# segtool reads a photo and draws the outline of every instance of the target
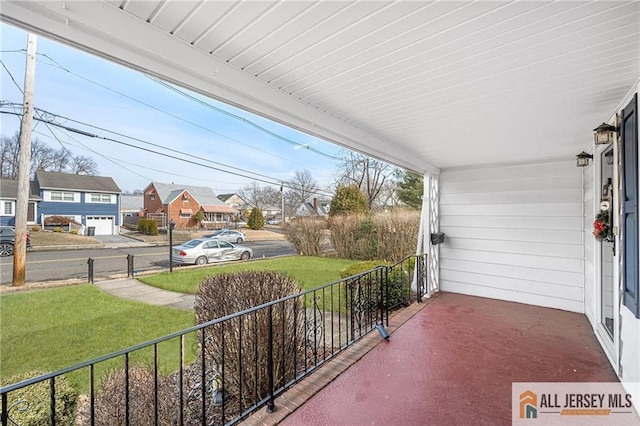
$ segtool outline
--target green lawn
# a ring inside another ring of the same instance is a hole
[[[91,284],[75,286],[0,296],[0,322],[1,326],[0,345],[0,378],[5,379],[15,374],[36,370],[49,372],[63,368],[190,327],[195,323],[193,312],[149,305],[117,298],[103,293]],[[162,371],[166,373],[177,370],[179,366],[179,341],[170,341],[159,346],[159,358]],[[88,389],[88,370],[68,376],[77,388],[85,393]],[[102,363],[96,370],[96,377],[100,377],[107,369],[125,365],[121,357],[117,362]],[[152,349],[143,351],[133,356],[131,362],[151,362],[153,355]],[[189,360],[193,359],[194,336],[186,340]]]
[[[93,285],[83,285],[49,289],[0,296],[0,381],[14,375],[31,371],[54,371],[190,327],[195,321],[193,312],[149,305],[117,298],[103,293]],[[173,291],[195,293],[204,277],[217,273],[259,269],[286,272],[296,279],[304,289],[310,289],[339,279],[339,271],[356,261],[313,257],[293,256],[283,258],[245,262],[202,268],[176,268],[172,274],[166,273],[141,278],[145,283]],[[179,369],[179,340],[174,340],[159,345],[158,356],[161,372],[167,374]],[[67,375],[73,384],[82,392],[88,392],[89,369]],[[130,363],[153,363],[153,349],[149,348],[132,355]],[[124,366],[124,358],[99,364],[95,373],[98,380],[107,370]],[[185,339],[187,364],[195,358],[196,336],[192,334]],[[322,308],[333,292],[337,306],[339,288],[319,294]],[[311,297],[304,302],[309,306]]]
[[[186,293],[196,293],[202,280],[207,276],[218,274],[251,270],[264,270],[285,272],[297,280],[301,287],[306,290],[314,288],[340,279],[339,271],[357,262],[352,260],[302,256],[291,256],[272,259],[227,264],[202,268],[174,268],[174,273],[165,273],[143,277],[139,277],[140,281],[153,286],[168,290]]]

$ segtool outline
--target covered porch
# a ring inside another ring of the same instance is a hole
[[[440,295],[311,400],[284,422],[291,424],[346,424],[347,414],[359,413],[352,423],[405,423],[422,423],[469,423],[472,413],[488,424],[509,422],[509,384],[514,381],[622,381],[630,387],[640,381],[640,349],[638,187],[638,131],[637,94],[640,89],[640,3],[632,1],[543,2],[214,2],[128,1],[113,0],[64,3],[5,1],[0,12],[3,21],[50,37],[328,141],[422,174],[425,182],[418,253],[427,255],[428,296]],[[608,142],[594,144],[593,129],[604,121],[616,130]],[[594,238],[594,218],[607,212],[609,233],[603,238]],[[444,231],[444,243],[434,246],[429,234]],[[277,419],[289,404],[283,401],[278,412],[260,419]],[[581,152],[590,160],[576,168],[575,156]]]
[[[270,414],[260,410],[243,423],[250,425],[309,425],[364,424],[409,425],[510,424],[512,419],[512,382],[617,382],[617,377],[593,334],[591,326],[584,315],[554,309],[451,293],[441,293],[421,304],[414,304],[390,318],[391,338],[382,341],[377,333],[370,335],[367,341],[351,349],[276,399],[277,411]]]

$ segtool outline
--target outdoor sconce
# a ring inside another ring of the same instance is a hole
[[[617,131],[617,127],[606,123],[603,123],[594,130],[594,142],[596,145],[601,144],[609,144],[613,142],[615,134]]]
[[[593,157],[594,156],[583,151],[577,155],[576,156],[577,163],[577,167],[586,167],[588,166],[590,161]]]

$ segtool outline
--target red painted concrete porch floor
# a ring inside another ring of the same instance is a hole
[[[390,340],[381,342],[377,334],[370,336],[380,342],[355,363],[342,367],[340,361],[334,366],[330,363],[278,399],[280,413],[261,416],[261,424],[269,423],[269,416],[278,415],[284,425],[496,425],[511,424],[511,382],[562,382],[617,381],[616,376],[594,336],[590,324],[584,315],[546,308],[444,292],[416,313],[399,327],[391,322],[392,334]],[[334,367],[346,370],[325,386],[322,382]]]

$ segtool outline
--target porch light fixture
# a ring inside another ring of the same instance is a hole
[[[576,156],[577,163],[577,167],[586,167],[588,166],[590,161],[593,157],[594,156],[583,151],[577,155]]]
[[[596,145],[601,144],[608,144],[613,143],[615,134],[617,131],[617,127],[606,123],[603,123],[594,129],[594,142]]]

